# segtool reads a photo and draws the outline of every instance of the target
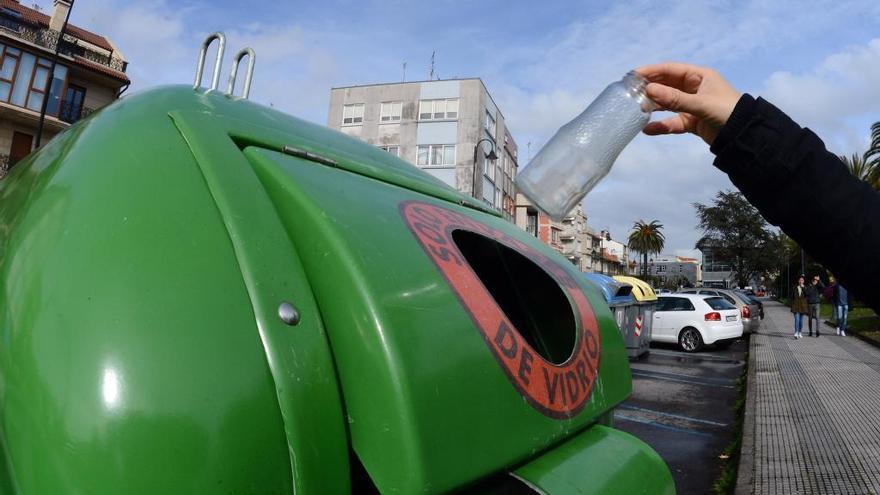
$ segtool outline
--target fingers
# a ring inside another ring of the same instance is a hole
[[[674,62],[668,62],[643,66],[636,69],[636,71],[650,82],[654,82],[659,83],[692,93],[696,91],[704,77],[712,72],[712,69],[689,64]]]
[[[676,115],[660,121],[649,122],[643,130],[644,134],[651,135],[676,134],[681,134],[689,131],[688,124],[685,117],[681,115]]]
[[[684,112],[700,116],[704,116],[703,106],[704,108],[703,100],[698,96],[681,91],[675,88],[656,83],[650,83],[646,88],[646,93],[648,97],[664,109],[679,112]]]

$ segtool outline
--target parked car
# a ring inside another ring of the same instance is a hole
[[[729,289],[701,288],[693,288],[691,289],[683,289],[680,293],[722,297],[728,302],[736,307],[740,312],[745,333],[756,333],[760,325],[760,308],[758,304],[754,302],[746,296],[735,290]]]
[[[744,291],[739,292],[749,298],[752,302],[758,306],[759,314],[761,320],[765,319],[764,318],[764,312],[763,303],[760,299],[761,295],[760,291],[757,296],[753,296]]]
[[[728,346],[743,335],[743,325],[739,310],[725,299],[719,296],[707,297],[703,295],[678,293],[669,295],[661,295],[658,299],[653,322],[652,341],[672,343],[677,343],[685,352],[697,352],[706,345],[714,344],[722,348]]]

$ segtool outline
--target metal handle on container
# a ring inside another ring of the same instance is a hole
[[[226,38],[223,32],[215,32],[207,37],[203,43],[200,50],[195,79],[193,88],[197,89],[200,87],[204,69],[205,60],[208,48],[214,40],[219,40],[217,56],[215,61],[210,90],[216,90],[219,84],[222,61],[225,49]]]
[[[233,64],[229,78],[226,94],[232,96],[234,89],[240,62],[245,56],[248,56],[248,61],[247,70],[242,91],[242,98],[247,99],[249,95],[254,69],[255,61],[255,51],[249,47],[246,47],[238,52],[233,60]]]

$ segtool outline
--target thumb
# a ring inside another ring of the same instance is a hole
[[[704,115],[702,100],[697,95],[689,94],[674,88],[657,83],[650,83],[645,89],[648,97],[666,110],[689,113],[701,117]]]

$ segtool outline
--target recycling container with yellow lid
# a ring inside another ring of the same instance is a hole
[[[638,358],[650,352],[653,316],[657,301],[657,297],[652,287],[645,282],[637,278],[628,276],[614,276],[613,279],[632,285],[631,293],[637,304],[631,307],[633,312],[632,317],[633,325],[632,340],[627,340],[626,344],[628,356],[632,358]]]

